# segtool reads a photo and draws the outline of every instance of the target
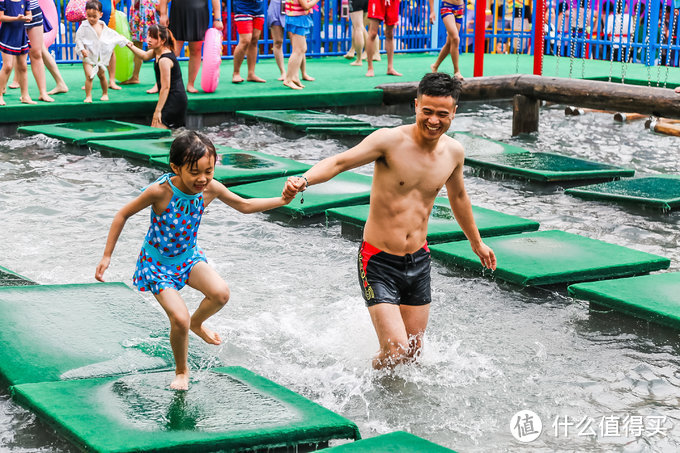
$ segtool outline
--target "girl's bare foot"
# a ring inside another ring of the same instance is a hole
[[[394,69],[388,69],[387,74],[388,75],[397,76],[401,76],[404,75],[398,72]]]
[[[67,93],[68,92],[68,88],[65,84],[63,85],[58,85],[47,93],[49,95],[51,95],[63,93]]]
[[[373,57],[373,61],[381,61],[381,57],[379,53],[376,52]]]
[[[191,324],[190,328],[193,332],[207,343],[210,344],[217,345],[221,344],[221,339],[219,334],[207,328],[201,324],[197,326]]]
[[[285,73],[282,73],[278,79],[276,80],[281,81],[285,80]]]
[[[302,79],[306,81],[315,81],[315,78],[311,76],[308,74],[304,73],[303,75],[302,73]]]
[[[155,84],[153,87],[147,90],[146,91],[147,94],[154,94],[158,93],[158,88]]]
[[[102,101],[109,101],[109,97],[106,93],[106,95],[102,95],[100,99]]]
[[[261,83],[265,83],[266,81],[266,80],[254,74],[253,75],[249,75],[247,78],[247,81]]]
[[[283,80],[283,85],[295,90],[301,90],[302,88],[292,81]]]
[[[438,67],[437,65],[433,63],[430,67],[431,68],[431,72],[435,73],[438,72]]]
[[[356,54],[354,50],[352,49],[346,53],[343,57],[346,59],[354,59]]]
[[[460,72],[456,72],[455,74],[454,72],[454,78],[456,78],[462,81],[463,79],[464,81],[464,78]]]
[[[109,84],[109,88],[115,90],[120,90],[123,88],[114,82],[116,81],[110,81]]]
[[[292,82],[301,88],[303,88],[306,86],[298,79],[294,79],[296,80],[292,80]]]
[[[3,98],[4,97],[0,96],[0,106],[5,106],[6,104],[6,103]]]
[[[16,89],[20,87],[21,86],[17,83],[19,82],[13,82],[8,85],[8,88],[12,89]]]
[[[188,390],[189,382],[189,373],[180,373],[182,374],[177,374],[171,383],[170,388],[174,390],[180,390],[184,391]]]
[[[374,77],[374,68],[373,70],[372,68],[367,70],[366,77]]]
[[[232,83],[234,83],[236,84],[244,82],[244,79],[239,75],[241,74],[233,74],[232,79]]]
[[[140,80],[139,79],[135,77],[131,77],[131,78],[125,81],[121,82],[121,85],[126,85],[139,84],[140,82]]]
[[[40,96],[39,95],[39,100],[45,102],[54,102],[54,99],[47,94],[45,94]]]
[[[192,85],[188,86],[187,85],[186,91],[190,93],[198,93],[199,91]]]
[[[361,59],[358,59],[350,63],[351,66],[362,66],[363,63]]]
[[[92,103],[92,98],[90,97],[86,97],[84,100],[85,103]]]
[[[37,102],[32,100],[30,97],[20,97],[20,99],[21,103],[28,104],[36,104]]]

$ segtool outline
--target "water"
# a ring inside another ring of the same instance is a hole
[[[569,452],[675,452],[679,450],[680,340],[674,331],[611,313],[589,313],[587,303],[569,298],[563,288],[545,290],[525,289],[433,263],[433,305],[421,364],[401,367],[391,373],[371,370],[369,361],[377,349],[377,340],[359,292],[354,262],[359,243],[340,234],[340,226],[319,221],[293,225],[267,214],[244,215],[216,202],[208,209],[201,227],[201,244],[215,268],[231,286],[232,300],[210,323],[226,341],[214,351],[224,364],[245,366],[356,422],[365,438],[402,429],[462,452]],[[41,283],[91,283],[114,212],[160,173],[156,170],[70,146],[42,137],[0,139],[0,210],[3,214],[0,264]],[[473,204],[540,221],[542,229],[559,229],[669,257],[672,271],[679,270],[680,214],[584,200],[565,195],[560,185],[545,186],[511,178],[483,178],[466,169],[466,184]],[[559,107],[542,109],[539,134],[511,140],[515,145],[634,168],[639,174],[680,173],[676,138],[653,135],[639,123],[619,124],[603,113],[567,118]],[[312,163],[347,148],[347,141],[296,136],[282,137],[278,129],[232,122],[204,130],[217,143],[243,149],[251,149]],[[68,452],[71,447],[10,400],[6,392],[0,394],[0,450],[14,452]],[[460,108],[452,127],[497,140],[510,141],[512,109],[505,105],[471,104]],[[118,243],[107,279],[130,284],[134,265],[148,222],[146,213],[131,217]],[[541,417],[544,430],[539,439],[526,446],[514,440],[509,429],[512,415],[527,408]],[[380,125],[394,125],[413,120],[410,112],[401,114],[353,116]],[[199,294],[189,289],[183,293],[191,310],[201,301]],[[663,434],[653,432],[656,416],[663,417]],[[642,423],[647,431],[643,437],[634,429]],[[554,420],[573,422],[553,429]],[[599,423],[604,420],[611,422],[601,433]],[[359,171],[370,175],[370,166]],[[156,308],[154,299],[144,296]]]

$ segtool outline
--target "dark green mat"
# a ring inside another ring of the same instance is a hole
[[[66,436],[81,449],[95,452],[180,451],[186,452],[223,450],[238,451],[261,449],[265,451],[277,447],[296,447],[301,444],[315,444],[334,439],[356,439],[361,437],[354,423],[293,392],[241,367],[227,367],[193,373],[189,391],[177,392],[169,389],[168,384],[174,376],[173,372],[141,374],[131,376],[19,385],[11,388],[14,398]]]
[[[674,272],[595,282],[575,284],[568,287],[568,291],[573,297],[590,301],[629,315],[640,318],[659,324],[668,326],[676,329],[680,329],[680,273]]]
[[[466,156],[465,161],[466,165],[500,172],[518,176],[531,180],[546,182],[603,179],[634,176],[634,170],[596,162],[549,153],[535,152],[519,153],[515,152],[480,156]]]
[[[312,166],[290,159],[253,151],[247,151],[232,149],[226,153],[224,148],[218,148],[218,159],[215,167],[214,178],[226,185],[233,185],[304,173]],[[151,158],[150,163],[161,168],[169,169],[169,156]]]
[[[167,333],[168,321],[160,311],[153,308],[134,291],[121,283],[100,283],[75,285],[44,285],[0,288],[0,345],[0,376],[12,384],[16,384],[119,374],[133,371],[165,368],[173,364]]]
[[[16,273],[4,267],[0,266],[0,287],[9,286],[24,286],[35,285],[36,283],[27,278]]]
[[[538,230],[540,224],[534,221],[488,209],[473,206],[473,212],[476,224],[482,236],[492,236]],[[427,241],[432,243],[463,240],[465,236],[455,219],[451,210],[448,199],[444,197],[438,197],[436,201],[429,219]],[[347,207],[328,209],[326,213],[328,218],[338,220],[344,224],[348,224],[359,228],[363,228],[369,213],[369,205],[360,205]]]
[[[301,203],[301,193],[288,205],[275,209],[275,211],[294,217],[306,217],[322,213],[327,209],[337,207],[348,206],[367,203],[369,199],[372,180],[370,176],[363,175],[351,172],[344,172],[325,183],[312,186],[304,192],[304,203]],[[266,197],[280,197],[286,178],[279,178],[260,182],[236,186],[231,188],[233,192],[245,198]]]
[[[320,450],[320,452],[327,453],[404,453],[455,453],[454,451],[414,435],[401,431],[395,432],[361,440],[356,442],[344,444],[336,447]]]
[[[19,127],[17,131],[29,135],[42,134],[65,141],[65,142],[83,145],[92,140],[115,139],[148,138],[166,137],[171,135],[171,130],[154,128],[148,126],[112,120],[98,120],[93,121],[52,124],[45,124]]]
[[[448,132],[448,134],[460,142],[464,148],[466,156],[482,156],[505,153],[522,153],[529,152],[528,150],[518,146],[508,144],[498,141],[481,137],[467,132],[459,131]]]
[[[577,197],[592,200],[602,200],[631,203],[650,206],[667,210],[680,207],[680,176],[654,176],[615,181],[578,188],[568,189],[564,192]]]
[[[369,126],[343,127],[327,127],[319,126],[307,127],[304,131],[308,134],[315,134],[333,136],[367,136],[378,129],[379,127],[367,125]]]
[[[485,243],[493,249],[497,258],[497,269],[493,275],[500,279],[524,286],[537,286],[630,276],[668,268],[671,260],[663,257],[561,231],[554,230],[486,238]],[[447,263],[475,270],[482,270],[480,260],[472,251],[468,242],[464,241],[434,245],[430,247],[433,256]]]
[[[370,127],[371,125],[367,122],[354,119],[345,116],[309,110],[239,110],[235,112],[237,116],[254,119],[261,121],[269,122],[282,125],[300,130],[304,130],[310,127],[350,127],[355,126]]]
[[[159,138],[157,139],[96,140],[87,141],[87,145],[94,150],[106,151],[112,154],[143,161],[147,163],[154,157],[168,157],[171,145],[175,138]]]

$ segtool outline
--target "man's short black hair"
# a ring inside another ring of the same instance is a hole
[[[420,81],[417,91],[417,97],[419,98],[423,95],[438,97],[442,97],[451,96],[457,104],[462,88],[462,84],[459,79],[452,77],[445,73],[437,72],[435,73],[428,73]]]

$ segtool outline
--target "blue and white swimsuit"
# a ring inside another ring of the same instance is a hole
[[[167,173],[154,182],[161,184],[168,182],[174,193],[166,209],[160,216],[151,209],[151,224],[143,243],[133,278],[133,284],[141,291],[149,291],[156,295],[168,288],[179,290],[185,286],[187,282],[192,269],[199,261],[207,262],[203,250],[197,246],[197,234],[204,209],[202,193],[191,195],[186,194],[173,185],[170,179],[174,174]]]

